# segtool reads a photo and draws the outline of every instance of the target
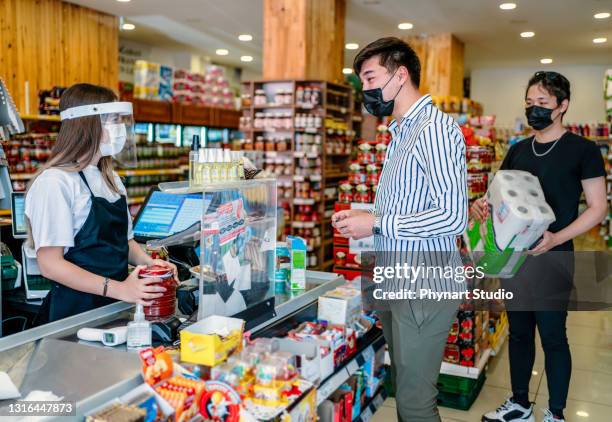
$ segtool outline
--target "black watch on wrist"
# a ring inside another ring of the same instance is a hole
[[[372,229],[372,234],[375,235],[381,235],[381,220],[380,216],[376,216],[374,222]]]

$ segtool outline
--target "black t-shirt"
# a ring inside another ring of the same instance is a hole
[[[547,203],[551,206],[556,218],[548,230],[554,233],[559,231],[571,224],[578,216],[578,210],[582,189],[581,180],[588,179],[606,175],[603,158],[597,144],[570,132],[565,132],[553,148],[553,143],[542,144],[534,141],[533,137],[526,138],[511,147],[505,157],[501,166],[503,170],[520,170],[527,171],[539,178]],[[557,246],[553,250],[573,250],[573,243],[569,241],[564,244]],[[538,154],[542,154],[552,148],[548,154],[538,157],[533,152],[532,141]]]

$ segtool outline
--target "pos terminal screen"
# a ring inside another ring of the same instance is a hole
[[[139,213],[134,224],[134,234],[137,239],[150,239],[167,237],[188,228],[197,222],[201,220],[203,210],[202,193],[186,194],[174,194],[157,191],[152,191]]]

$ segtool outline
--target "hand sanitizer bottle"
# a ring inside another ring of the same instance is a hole
[[[145,319],[143,305],[138,304],[136,307],[136,311],[133,321],[130,321],[127,326],[127,349],[139,349],[151,347],[152,343],[152,331],[150,322]]]

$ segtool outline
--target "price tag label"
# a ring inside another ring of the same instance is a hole
[[[359,368],[359,365],[357,361],[356,360],[352,360],[347,366],[347,370],[349,374],[350,375],[354,374]]]
[[[369,422],[373,415],[373,414],[369,407],[362,412],[361,417],[361,421],[365,422]]]
[[[320,404],[331,395],[332,391],[332,387],[333,387],[331,382],[329,382],[319,387],[317,394],[317,402],[318,406]]]

